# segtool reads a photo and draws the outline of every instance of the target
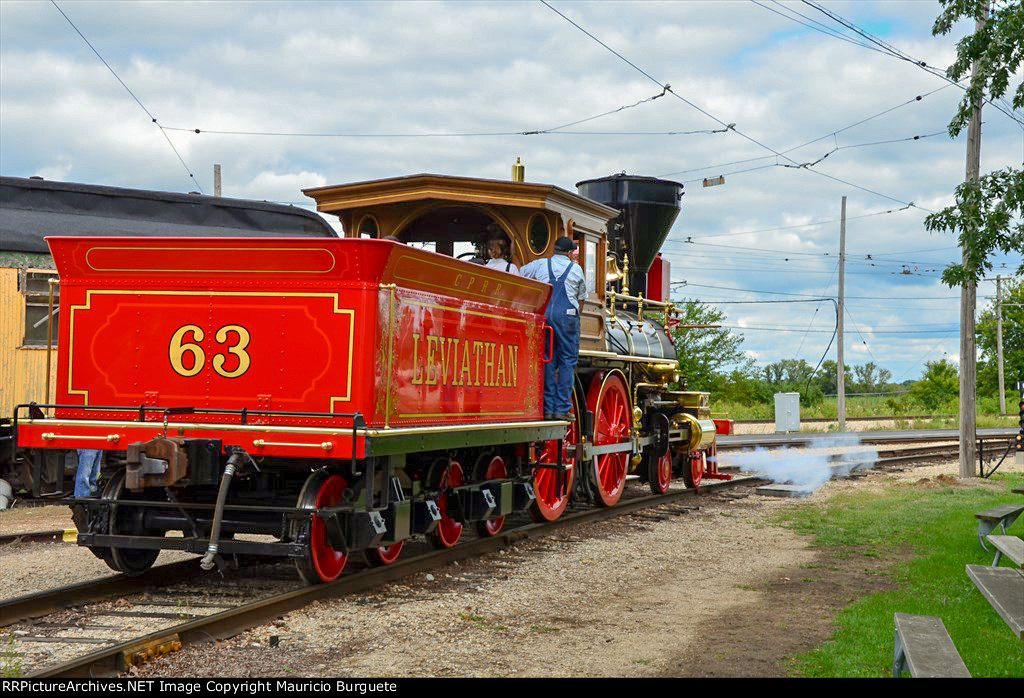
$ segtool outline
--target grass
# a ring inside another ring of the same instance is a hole
[[[830,548],[842,556],[894,555],[903,558],[908,550],[911,556],[886,570],[896,585],[895,589],[866,596],[842,611],[835,619],[836,633],[823,645],[794,659],[793,671],[796,675],[814,677],[878,677],[891,675],[894,612],[940,616],[970,672],[976,677],[1024,677],[1024,647],[965,574],[965,564],[991,565],[993,555],[982,551],[977,540],[977,524],[973,513],[1003,503],[1022,503],[1020,495],[1011,494],[1010,487],[1024,483],[1024,477],[1017,473],[992,478],[1003,486],[998,493],[981,487],[949,486],[929,490],[904,484],[881,493],[856,492],[837,496],[816,507],[802,507],[779,515],[783,524],[813,537],[813,545]],[[1020,535],[1024,525],[1018,523],[1008,532]]]
[[[20,678],[23,672],[22,659],[22,655],[15,650],[15,636],[12,634],[7,636],[7,639],[2,650],[0,650],[0,678]]]

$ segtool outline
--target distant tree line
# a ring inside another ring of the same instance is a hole
[[[691,329],[678,326],[672,331],[686,389],[713,392],[714,399],[749,405],[772,403],[775,392],[795,392],[800,394],[802,406],[810,407],[837,393],[837,366],[834,360],[825,360],[817,367],[802,359],[782,359],[759,367],[742,349],[744,335],[724,327]],[[846,395],[873,395],[886,402],[891,414],[934,413],[938,410],[950,410],[957,400],[959,391],[957,366],[944,358],[926,362],[922,374],[917,378],[894,383],[891,371],[872,362],[847,365],[844,380]],[[1024,283],[1012,279],[1004,284],[1003,331],[1004,359],[1008,403],[1015,402],[1014,383],[1024,379]],[[994,406],[997,393],[996,340],[996,316],[993,302],[981,312],[977,325],[979,354],[978,373],[978,392],[981,403]],[[712,305],[689,299],[679,304],[682,326],[723,324],[727,314]]]

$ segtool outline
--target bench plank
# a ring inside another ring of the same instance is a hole
[[[896,613],[894,617],[895,627],[893,677],[899,677],[905,667],[914,678],[971,678],[970,674],[940,619],[936,617]]]
[[[1019,567],[1024,565],[1024,540],[1015,536],[1010,536],[988,535],[986,538],[997,550],[996,556],[993,562],[993,567],[998,566],[1000,558],[1004,555]]]
[[[1024,574],[1020,570],[1004,567],[991,567],[968,564],[966,568],[967,575],[1009,626],[1013,633],[1020,639],[1024,639]]]
[[[1019,516],[1024,510],[1024,505],[1004,504],[979,513],[975,514],[976,518],[991,521],[997,521],[1006,518],[1011,515],[1016,514]]]
[[[1024,505],[1004,504],[975,514],[979,526],[978,533],[978,540],[983,550],[988,551],[984,538],[998,526],[1003,534],[1007,533],[1006,529],[1011,526],[1024,511]]]

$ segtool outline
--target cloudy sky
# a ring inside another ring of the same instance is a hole
[[[964,175],[965,137],[952,140],[943,132],[963,91],[911,64],[850,42],[863,40],[806,4],[795,2],[550,2],[554,7],[637,66],[632,67],[540,2],[57,3],[136,96],[129,94],[52,3],[0,1],[0,174],[175,191],[212,190],[213,163],[223,165],[224,195],[305,204],[300,188],[421,172],[506,178],[517,155],[526,164],[527,179],[574,189],[575,181],[618,172],[663,176],[686,183],[683,210],[665,247],[682,294],[722,305],[729,326],[743,327],[744,349],[760,363],[799,357],[816,364],[828,344],[836,319],[829,303],[746,304],[734,302],[835,296],[841,196],[848,196],[847,362],[877,361],[901,380],[919,375],[923,362],[958,352],[958,294],[939,283],[937,270],[958,255],[953,238],[924,231],[924,215],[947,204]],[[942,38],[930,36],[938,2],[861,2],[828,2],[824,6],[884,41],[934,66],[947,66],[967,25]],[[982,172],[1022,164],[1024,127],[988,106],[983,127]],[[674,93],[554,133],[409,137],[400,134],[506,134],[550,129],[652,98],[668,82]],[[997,258],[997,272],[1008,273],[1020,264],[1020,254]],[[726,185],[704,189],[701,179],[726,174]],[[237,135],[207,131],[347,135]],[[979,288],[979,305],[995,293],[993,282]],[[828,158],[803,169],[780,166],[815,162],[828,152]],[[711,133],[725,123],[739,132]]]

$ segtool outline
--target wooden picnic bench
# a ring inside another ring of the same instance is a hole
[[[893,678],[901,678],[904,671],[909,671],[913,678],[971,678],[970,674],[951,639],[942,621],[939,617],[895,613]]]
[[[983,549],[988,551],[985,541],[985,537],[998,527],[1005,536],[1006,529],[1011,526],[1024,511],[1024,505],[1005,504],[974,514],[979,523],[978,539]]]
[[[1024,566],[1024,540],[1016,536],[1008,536],[988,535],[986,538],[993,546],[996,550],[996,554],[992,566],[997,568],[1001,559],[1004,555],[1019,567]]]
[[[1017,638],[1024,639],[1024,570],[1005,567],[995,567],[967,564],[966,569],[967,575],[1009,626]]]

